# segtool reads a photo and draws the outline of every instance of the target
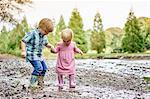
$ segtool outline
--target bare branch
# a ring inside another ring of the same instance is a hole
[[[19,13],[24,11],[19,7],[19,4],[23,4],[27,2],[31,2],[31,0],[0,0],[0,22],[7,22],[15,24],[18,20],[15,18],[14,19],[14,15],[18,14]]]

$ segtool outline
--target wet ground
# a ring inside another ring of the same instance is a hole
[[[55,70],[55,66],[56,60],[46,60],[46,62],[48,66],[48,70],[46,75],[44,79],[45,83],[44,89],[33,93],[32,94],[28,88],[29,84],[30,74],[33,68],[32,67],[29,63],[26,63],[24,59],[22,59],[14,57],[8,57],[0,57],[0,99],[55,99],[150,99],[150,92],[147,88],[147,84],[143,79],[144,76],[150,76],[150,61],[148,60],[133,60],[105,59],[77,59],[76,62],[76,82],[77,86],[73,93],[68,87],[68,78],[69,77],[65,76],[65,84],[64,89],[62,92],[58,92],[57,87],[57,82]]]

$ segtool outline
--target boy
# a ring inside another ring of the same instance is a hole
[[[53,31],[54,25],[53,27],[53,23],[50,19],[46,18],[43,18],[39,23],[39,24],[38,28],[31,31],[24,36],[21,42],[21,45],[22,53],[21,53],[23,57],[26,57],[26,60],[31,63],[34,68],[33,72],[32,73],[30,81],[30,86],[28,87],[32,88],[36,88],[38,87],[43,88],[44,83],[43,79],[45,75],[47,68],[47,67],[42,57],[42,50],[44,46],[49,47],[47,48],[51,48],[51,44],[48,43],[48,40],[46,35],[47,35],[51,32]]]

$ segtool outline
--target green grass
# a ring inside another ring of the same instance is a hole
[[[140,55],[140,57],[145,56],[150,56],[150,54],[144,53],[134,53],[130,54],[126,53],[113,53],[109,54],[101,53],[103,54],[98,54],[94,52],[92,53],[84,53],[83,55],[77,54],[75,54],[75,58],[80,59],[118,59],[122,57],[126,57],[132,59],[133,57],[133,60],[135,56],[139,57]],[[50,52],[50,50],[46,48],[46,49],[43,50],[43,56],[47,59],[56,59],[57,55]]]
[[[143,77],[143,79],[147,82],[145,83],[150,84],[150,77]],[[147,86],[146,89],[150,90],[150,86]]]
[[[145,52],[143,53],[130,53],[132,54],[126,53],[113,53],[109,54],[101,53],[103,54],[98,54],[93,51],[89,52],[91,53],[85,53],[82,55],[79,54],[75,54],[75,58],[80,59],[116,59],[125,58],[134,59],[136,57],[140,59],[140,57],[145,56],[150,56],[150,53]],[[0,47],[0,54],[9,54],[14,55],[20,57],[21,51],[20,49],[13,50],[9,49],[10,50],[1,49]],[[43,56],[47,59],[56,59],[57,55],[50,52],[51,51],[47,48],[46,47],[43,51]]]
[[[149,84],[150,84],[150,77],[143,77],[144,80]]]

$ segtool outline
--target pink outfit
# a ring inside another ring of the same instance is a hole
[[[56,68],[56,72],[60,74],[75,74],[75,62],[74,53],[77,52],[77,53],[80,52],[80,49],[76,47],[76,46],[75,42],[71,42],[69,46],[64,46],[66,45],[62,42],[61,42],[57,44],[55,49],[55,53],[58,53]]]
[[[69,46],[66,46],[63,42],[59,42],[56,46],[55,51],[53,52],[58,53],[56,68],[56,72],[58,75],[59,89],[62,89],[63,87],[64,82],[63,81],[63,74],[68,74],[69,76],[69,84],[70,88],[75,88],[75,60],[74,56],[75,52],[79,53],[80,51],[80,49],[76,47],[76,46],[75,42],[71,42]]]

